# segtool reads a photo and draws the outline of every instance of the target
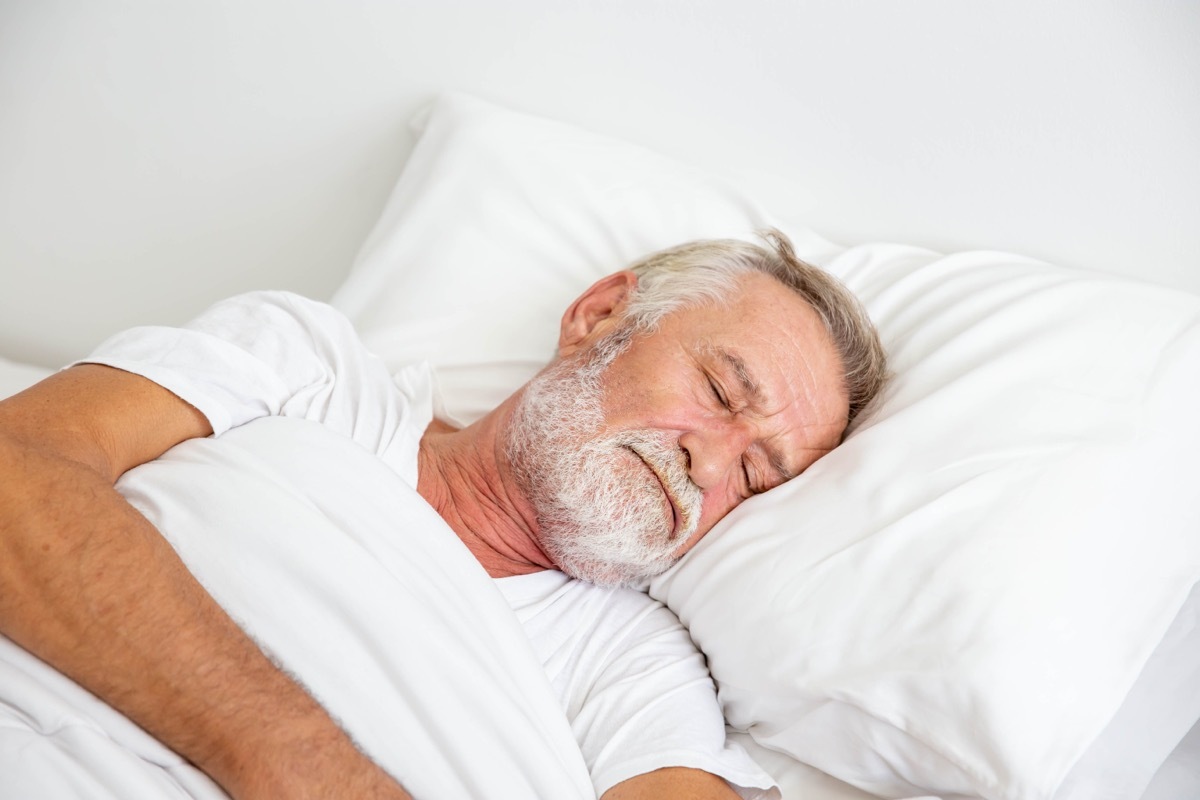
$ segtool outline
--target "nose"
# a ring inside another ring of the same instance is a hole
[[[754,440],[754,431],[747,422],[734,419],[711,423],[683,433],[679,438],[679,444],[687,455],[689,475],[692,481],[703,490],[707,491],[717,485],[729,475],[733,469],[741,469],[741,459]]]

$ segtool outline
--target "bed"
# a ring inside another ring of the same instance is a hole
[[[467,423],[491,408],[547,361],[559,312],[584,285],[643,253],[695,237],[749,236],[770,225],[789,233],[801,255],[837,275],[864,299],[889,346],[896,377],[881,404],[803,478],[744,505],[648,590],[680,616],[707,657],[732,734],[779,780],[784,798],[1181,799],[1200,795],[1200,499],[1200,424],[1186,408],[1200,386],[1200,242],[1186,220],[1200,214],[1196,108],[1194,56],[1184,45],[1200,26],[1193,11],[989,9],[985,35],[952,4],[924,4],[915,18],[875,4],[869,25],[834,7],[726,9],[716,3],[591,9],[528,2],[503,13],[466,2],[473,25],[409,4],[258,3],[165,10],[100,4],[73,15],[53,3],[9,6],[2,74],[18,121],[2,133],[7,197],[0,393],[15,391],[126,324],[183,321],[215,299],[248,288],[292,288],[333,302],[389,365],[428,360],[439,377],[448,416]],[[1108,100],[1075,70],[1097,65],[1104,50],[1108,91],[1134,102],[1161,149],[1104,115]],[[791,109],[760,110],[785,69],[823,69],[789,94]],[[1019,101],[1000,91],[991,59],[1022,46],[1025,61],[1005,64]],[[383,65],[412,73],[376,83],[345,78]],[[763,23],[745,35],[724,28],[757,13]],[[1042,83],[1048,75],[1079,91],[1068,99]],[[1104,178],[1086,168],[1111,155]]]

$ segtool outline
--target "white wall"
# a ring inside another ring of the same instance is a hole
[[[390,0],[0,0],[0,354],[53,365],[85,352],[97,339],[132,323],[181,321],[218,297],[248,288],[283,287],[326,298],[343,275],[411,147],[404,120],[440,89],[455,88],[645,143],[695,162],[772,175],[776,185],[802,184],[810,192],[812,227],[844,242],[891,238],[946,249],[997,248],[1169,282],[1200,293],[1200,4],[1190,0],[819,2],[792,0]]]

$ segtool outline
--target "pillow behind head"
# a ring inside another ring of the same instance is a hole
[[[728,719],[764,744],[884,797],[924,791],[1010,799],[1050,797],[1118,708],[1200,573],[1200,502],[1191,484],[1200,472],[1200,424],[1185,404],[1200,392],[1200,298],[1127,280],[1067,270],[1000,253],[941,254],[887,243],[842,249],[758,205],[733,184],[640,148],[460,96],[446,96],[422,120],[424,132],[375,231],[334,302],[351,317],[368,345],[395,366],[418,358],[432,362],[450,416],[468,423],[492,409],[553,356],[561,311],[590,283],[653,250],[699,238],[742,237],[773,224],[792,237],[799,255],[826,267],[865,299],[889,350],[896,379],[882,401],[841,446],[792,483],[746,502],[650,589],[684,620],[707,655]],[[1180,701],[1169,724],[1200,711]]]
[[[851,248],[827,264],[864,298],[890,351],[895,378],[883,402],[844,444],[790,484],[740,506],[676,568],[653,582],[651,592],[677,610],[708,657],[728,719],[760,741],[882,796],[921,790],[990,798],[1048,798],[1112,718],[1200,575],[1200,500],[1189,486],[1200,470],[1200,424],[1179,402],[1200,390],[1200,298],[1131,281],[1062,269],[1001,253],[936,254],[891,244]],[[1200,716],[1200,698],[1180,700],[1185,719]]]
[[[418,120],[423,132],[379,222],[333,302],[353,320],[368,346],[394,365],[418,359],[430,361],[437,373],[448,415],[467,423],[489,412],[554,356],[562,312],[588,285],[652,251],[699,238],[745,237],[780,222],[725,180],[636,147],[555,122],[505,111],[465,95],[446,95]],[[839,249],[804,228],[789,226],[800,257],[825,257]]]

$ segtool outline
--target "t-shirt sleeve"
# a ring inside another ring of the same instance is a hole
[[[161,385],[203,413],[217,435],[262,416],[291,416],[319,422],[355,440],[387,460],[397,454],[397,463],[407,463],[407,457],[394,451],[415,452],[416,441],[398,441],[395,437],[413,438],[413,431],[423,431],[425,424],[405,424],[410,416],[424,417],[432,414],[427,369],[393,377],[383,363],[364,348],[351,324],[337,309],[287,292],[253,292],[221,301],[181,328],[151,326],[133,328],[111,337],[80,363],[99,363],[140,375]]]
[[[724,777],[743,798],[779,798],[773,781],[738,744],[727,740],[725,723],[705,661],[675,614],[652,600],[612,639],[602,636],[594,643],[608,652],[584,660],[598,665],[589,681],[588,690],[570,711],[572,725],[589,767],[599,796],[625,779],[666,767],[691,767]]]

